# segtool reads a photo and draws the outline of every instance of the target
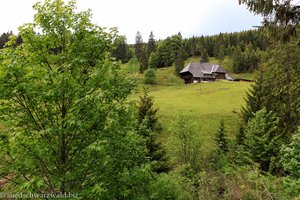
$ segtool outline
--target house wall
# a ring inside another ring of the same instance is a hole
[[[214,73],[214,74],[217,80],[218,79],[226,79],[225,74],[226,73]]]
[[[193,83],[193,77],[191,73],[187,72],[187,73],[180,74],[180,76],[183,80],[184,78],[185,84],[187,84]]]

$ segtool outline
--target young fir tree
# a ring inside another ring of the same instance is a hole
[[[140,96],[140,102],[138,106],[137,123],[138,121],[137,127],[139,134],[143,137],[146,142],[146,144],[148,151],[148,155],[150,158],[152,170],[159,173],[169,171],[169,167],[165,151],[161,144],[158,140],[157,137],[161,129],[158,119],[157,114],[158,110],[153,107],[154,102],[153,97],[148,95],[148,90],[145,88],[142,96]]]
[[[217,145],[218,151],[223,153],[227,153],[229,149],[228,144],[228,140],[225,129],[224,122],[222,119],[220,122],[219,129],[216,135],[216,140],[215,138]]]
[[[152,68],[150,68],[146,70],[144,74],[144,83],[147,84],[152,85],[150,84],[155,84],[156,82],[156,77],[155,70]]]
[[[203,62],[209,62],[209,56],[207,52],[206,47],[202,52],[200,61]]]
[[[159,64],[159,61],[156,53],[154,52],[152,52],[149,57],[148,62],[148,67],[151,68],[156,69]]]
[[[245,139],[245,135],[244,124],[241,124],[239,128],[239,131],[236,136],[236,143],[239,145],[244,145]]]
[[[279,120],[277,116],[273,111],[269,112],[264,108],[255,113],[253,117],[249,120],[244,129],[246,138],[245,139],[245,145],[249,153],[250,157],[254,162],[258,163],[261,169],[266,172],[270,172],[275,173],[281,170],[279,159],[279,152],[282,142],[281,138],[281,134],[278,129],[278,124]]]

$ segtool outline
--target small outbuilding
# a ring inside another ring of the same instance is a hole
[[[180,77],[185,80],[186,85],[187,84],[194,83],[205,81],[214,81],[218,79],[234,80],[227,72],[224,68],[217,64],[208,63],[200,62],[192,62],[187,65],[180,73]]]

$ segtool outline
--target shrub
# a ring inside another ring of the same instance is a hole
[[[150,68],[146,70],[144,76],[144,83],[147,84],[155,84],[156,82],[156,77],[155,70],[152,68]]]

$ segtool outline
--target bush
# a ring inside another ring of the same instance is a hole
[[[162,174],[158,176],[156,181],[151,184],[150,189],[150,199],[154,199],[154,200],[158,199],[165,200],[173,199],[176,200],[186,200],[193,199],[191,195],[193,191],[189,191],[192,187],[191,183],[186,179],[182,177],[174,175],[174,174]]]
[[[155,70],[152,68],[150,68],[146,70],[144,76],[144,83],[147,84],[155,84],[156,82],[156,77]]]

